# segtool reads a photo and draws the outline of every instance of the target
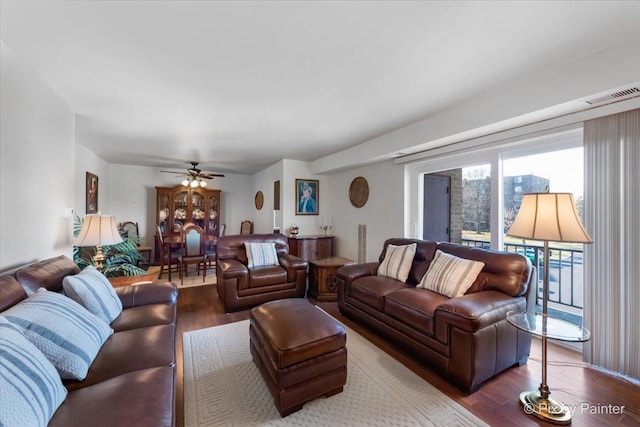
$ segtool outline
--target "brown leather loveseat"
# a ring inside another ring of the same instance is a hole
[[[341,313],[362,322],[380,334],[385,336],[417,356],[434,370],[468,393],[475,391],[483,382],[510,367],[526,363],[530,350],[531,336],[506,322],[506,313],[512,310],[525,311],[527,307],[527,294],[532,285],[533,270],[530,262],[524,256],[446,243],[407,239],[390,239],[385,242],[379,262],[345,266],[338,270],[339,297],[338,302]],[[478,276],[463,296],[452,298],[416,286],[427,271],[437,250],[485,264]],[[387,245],[406,245],[417,243],[416,253],[406,283],[387,277],[379,276],[376,271],[385,256]]]
[[[115,292],[122,302],[123,311],[109,326],[115,331],[104,343],[89,368],[88,374],[84,380],[62,380],[69,393],[57,409],[48,425],[71,427],[76,426],[109,427],[126,425],[156,427],[175,426],[176,379],[175,353],[177,288],[174,284],[150,284],[116,288]],[[42,287],[49,291],[62,292],[62,282],[65,276],[77,274],[80,270],[72,260],[64,255],[34,263],[7,273],[0,277],[0,314],[24,300]]]
[[[249,235],[232,235],[219,237],[216,250],[217,254],[217,291],[226,311],[234,311],[258,305],[268,301],[286,298],[301,298],[305,295],[308,262],[289,253],[288,240],[286,236],[281,234],[251,234]],[[248,261],[245,243],[275,243],[275,247],[279,265],[264,266],[251,268],[247,267]]]

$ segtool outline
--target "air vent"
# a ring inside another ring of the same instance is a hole
[[[634,97],[640,95],[640,89],[636,87],[629,88],[602,96],[592,99],[585,101],[592,105],[600,104]]]

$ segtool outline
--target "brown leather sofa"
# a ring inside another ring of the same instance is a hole
[[[535,276],[532,266],[528,259],[520,255],[445,243],[407,239],[390,239],[385,242],[379,261],[383,261],[387,244],[400,245],[417,243],[417,251],[406,283],[377,275],[378,262],[346,266],[338,270],[339,297],[338,302],[341,313],[361,322],[413,354],[417,355],[419,359],[467,393],[475,392],[483,382],[510,367],[526,363],[530,350],[531,336],[506,322],[506,313],[511,310],[526,311],[527,297]],[[415,287],[427,270],[437,250],[459,257],[484,262],[484,267],[473,284],[463,296],[452,299],[426,289]]]
[[[288,240],[286,236],[281,234],[251,234],[249,235],[232,235],[219,237],[217,243],[217,265],[216,272],[218,293],[226,311],[234,311],[258,305],[268,301],[286,298],[301,298],[305,295],[308,262],[289,253]],[[263,267],[248,268],[245,246],[245,242],[274,242],[280,265]]]
[[[173,283],[122,287],[114,289],[123,303],[123,313],[109,325],[116,331],[106,341],[91,365],[87,376],[83,381],[69,380],[62,381],[69,393],[50,421],[49,426],[77,426],[108,427],[125,425],[154,427],[175,425],[176,374],[175,357],[176,315],[177,289]],[[0,313],[18,303],[41,287],[51,291],[62,292],[62,279],[67,275],[79,273],[79,268],[65,255],[38,262],[7,273],[0,278]]]

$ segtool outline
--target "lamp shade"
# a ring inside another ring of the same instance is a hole
[[[81,247],[88,246],[94,246],[113,245],[122,242],[123,240],[118,231],[114,216],[91,215],[87,215],[84,220],[82,228],[72,245]]]
[[[572,193],[532,193],[524,195],[518,215],[507,233],[511,236],[544,241],[584,243],[592,243],[591,238],[584,228],[576,210]]]

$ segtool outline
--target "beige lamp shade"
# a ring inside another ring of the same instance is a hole
[[[511,236],[544,241],[582,243],[592,243],[591,238],[584,228],[576,210],[572,193],[532,193],[524,195],[518,215],[507,234]]]
[[[84,220],[82,228],[72,245],[81,247],[90,246],[104,246],[113,245],[122,242],[123,240],[119,233],[114,216],[92,215],[87,215]]]

